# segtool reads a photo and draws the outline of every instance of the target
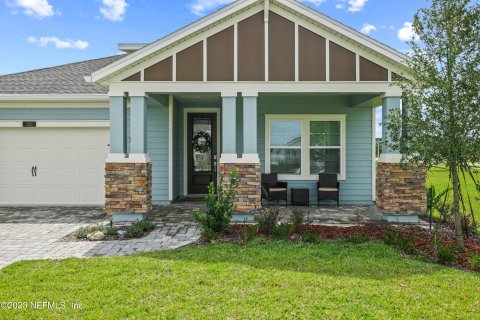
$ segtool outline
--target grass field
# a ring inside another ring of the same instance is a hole
[[[480,223],[480,202],[478,199],[480,196],[476,190],[475,184],[471,178],[467,176],[466,179],[466,184],[464,181],[462,176],[461,179],[461,185],[462,193],[464,197],[466,205],[468,206],[467,193],[468,192],[472,201],[472,205],[478,226]],[[437,167],[429,170],[427,185],[429,186],[434,185],[438,194],[443,190],[449,186],[449,174],[448,170],[443,167]],[[450,191],[450,197],[453,202],[453,195]]]
[[[400,252],[380,243],[370,243],[355,245],[340,241],[329,241],[316,244],[297,244],[282,242],[262,244],[193,246],[181,249],[125,257],[19,262],[0,271],[0,301],[53,302],[65,302],[65,309],[36,310],[31,307],[21,310],[0,309],[0,319],[56,319],[60,318],[105,319],[467,319],[473,319],[480,314],[480,275],[444,267],[419,260],[403,258]],[[72,302],[81,305],[81,309],[72,309]]]

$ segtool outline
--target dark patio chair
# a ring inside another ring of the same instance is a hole
[[[340,184],[337,179],[337,174],[327,174],[319,173],[319,180],[317,184],[318,194],[318,205],[320,205],[320,200],[333,200],[337,202],[337,206],[339,206],[339,200]]]
[[[267,200],[270,205],[270,201],[276,201],[279,203],[282,199],[285,203],[288,207],[288,195],[287,197],[288,189],[288,182],[278,182],[278,174],[274,173],[272,174],[262,174],[261,178],[262,194],[262,199]]]

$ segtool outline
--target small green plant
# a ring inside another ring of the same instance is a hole
[[[479,271],[480,273],[480,255],[475,253],[472,253],[468,258],[468,263],[471,268],[476,271]]]
[[[271,234],[272,234],[273,238],[279,240],[285,240],[289,239],[289,235],[291,234],[293,229],[291,225],[282,224],[274,227]]]
[[[257,226],[252,225],[250,226],[246,226],[241,229],[242,233],[242,237],[244,241],[249,242],[253,240],[257,235]]]
[[[140,224],[136,222],[137,223],[132,223],[132,225],[131,226],[127,228],[126,232],[129,238],[137,238],[143,236],[144,232],[143,228]]]
[[[434,232],[432,238],[432,243],[434,247],[437,258],[440,263],[452,263],[456,261],[455,250],[454,246],[450,245],[445,245],[441,240],[440,231],[440,227],[437,223],[434,228]]]
[[[388,230],[384,232],[384,236],[383,241],[384,239],[385,244],[392,246],[408,254],[413,254],[417,253],[417,250],[415,246],[415,240],[416,239],[411,236],[406,235],[402,235],[397,232]]]
[[[150,231],[154,229],[156,225],[151,222],[146,220],[143,220],[136,223],[145,231]]]
[[[86,227],[78,229],[75,233],[75,237],[78,239],[86,239],[89,233],[88,229]]]
[[[309,231],[304,231],[302,235],[302,242],[309,243],[318,243],[321,239],[319,235],[313,232]]]
[[[260,232],[266,234],[271,235],[274,229],[278,224],[279,217],[280,213],[279,214],[279,209],[268,207],[258,212],[255,217],[255,221],[257,222],[258,226]]]
[[[360,244],[365,243],[370,241],[370,236],[367,234],[355,234],[348,236],[346,239],[347,242],[355,244]]]
[[[106,227],[105,230],[104,234],[106,235],[113,236],[118,235],[118,230],[114,228],[110,227]]]
[[[204,241],[210,242],[214,241],[218,239],[218,233],[211,229],[207,227],[202,229],[201,236]]]
[[[235,195],[235,190],[238,185],[238,169],[235,168],[229,172],[228,183],[225,183],[223,177],[220,180],[216,186],[213,183],[208,186],[208,194],[206,198],[206,209],[197,211],[194,214],[195,220],[199,222],[204,230],[209,229],[214,232],[219,233],[224,233],[228,228],[232,214],[235,209],[234,199]]]
[[[313,220],[310,218],[310,214],[309,211],[294,207],[291,211],[290,222],[293,228],[293,231],[298,233],[302,231],[303,228],[307,225],[311,224]]]

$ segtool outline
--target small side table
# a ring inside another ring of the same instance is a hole
[[[310,205],[309,200],[309,189],[304,189],[294,188],[292,189],[291,190],[291,205],[299,205],[308,206]]]

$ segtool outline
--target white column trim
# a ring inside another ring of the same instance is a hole
[[[168,113],[169,111],[169,126],[168,130],[169,134],[169,147],[168,145],[169,152],[169,156],[168,154],[169,160],[168,164],[169,180],[169,201],[173,201],[173,107],[174,109],[173,101],[173,97],[171,94],[169,97]]]
[[[329,82],[330,80],[330,40],[328,39],[326,39],[326,82]]]
[[[148,154],[129,154],[127,158],[124,154],[109,154],[106,160],[106,163],[148,163],[152,162]]]
[[[177,67],[176,58],[176,53],[173,53],[172,58],[172,81],[175,82],[176,82],[176,68],[177,70],[176,65]]]
[[[237,82],[238,80],[238,23],[235,23],[234,26],[234,82]]]
[[[298,82],[299,80],[299,27],[298,23],[295,23],[295,82]]]
[[[357,82],[360,81],[360,56],[357,52],[356,54],[356,80]]]
[[[203,80],[205,83],[208,79],[207,70],[208,65],[207,54],[207,39],[204,39],[203,42]]]
[[[392,72],[389,68],[388,70],[388,81],[391,82],[392,80]]]
[[[264,48],[265,56],[265,82],[269,82],[269,0],[265,0],[264,15],[264,36],[265,50]]]

